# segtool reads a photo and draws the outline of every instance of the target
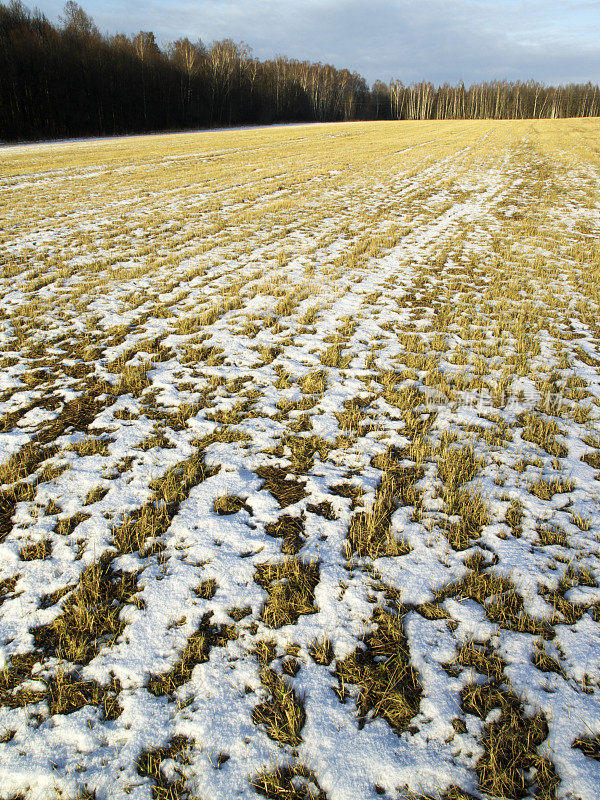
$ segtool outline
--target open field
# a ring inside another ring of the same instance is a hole
[[[192,134],[0,149],[1,232],[0,403],[0,798],[56,798],[362,800],[502,798],[598,800],[600,789],[600,121],[363,123]]]

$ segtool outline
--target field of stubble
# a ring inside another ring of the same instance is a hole
[[[598,800],[600,781],[600,121],[361,123],[189,134],[4,148],[0,156],[0,798],[130,800],[318,800],[517,798]]]

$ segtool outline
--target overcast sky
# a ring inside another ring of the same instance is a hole
[[[600,82],[600,0],[126,0],[84,0],[81,4],[103,32],[128,34],[142,30],[152,30],[161,44],[185,36],[206,43],[226,37],[249,44],[255,57],[266,58],[279,54],[346,67],[362,74],[369,82],[399,78],[406,83],[426,79],[435,83],[500,79],[534,79],[549,83]],[[36,6],[53,21],[57,20],[65,0],[40,0]]]

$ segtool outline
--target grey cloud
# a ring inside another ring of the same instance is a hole
[[[102,30],[128,32],[152,29],[163,43],[185,35],[208,42],[225,37],[248,43],[257,57],[268,58],[280,53],[295,58],[326,62],[360,72],[370,81],[397,77],[405,82],[426,79],[435,83],[503,79],[534,79],[547,82],[600,81],[600,3],[582,0],[567,2],[555,0],[398,0],[256,0],[132,0],[125,5],[117,0],[92,0],[83,4]],[[50,0],[40,8],[55,20],[62,3]]]

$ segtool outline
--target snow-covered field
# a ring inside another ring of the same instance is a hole
[[[600,123],[594,119],[546,122],[360,123],[131,138],[1,149],[0,160],[2,293],[0,344],[0,798],[75,798],[356,800],[489,797],[592,800],[600,798]]]

